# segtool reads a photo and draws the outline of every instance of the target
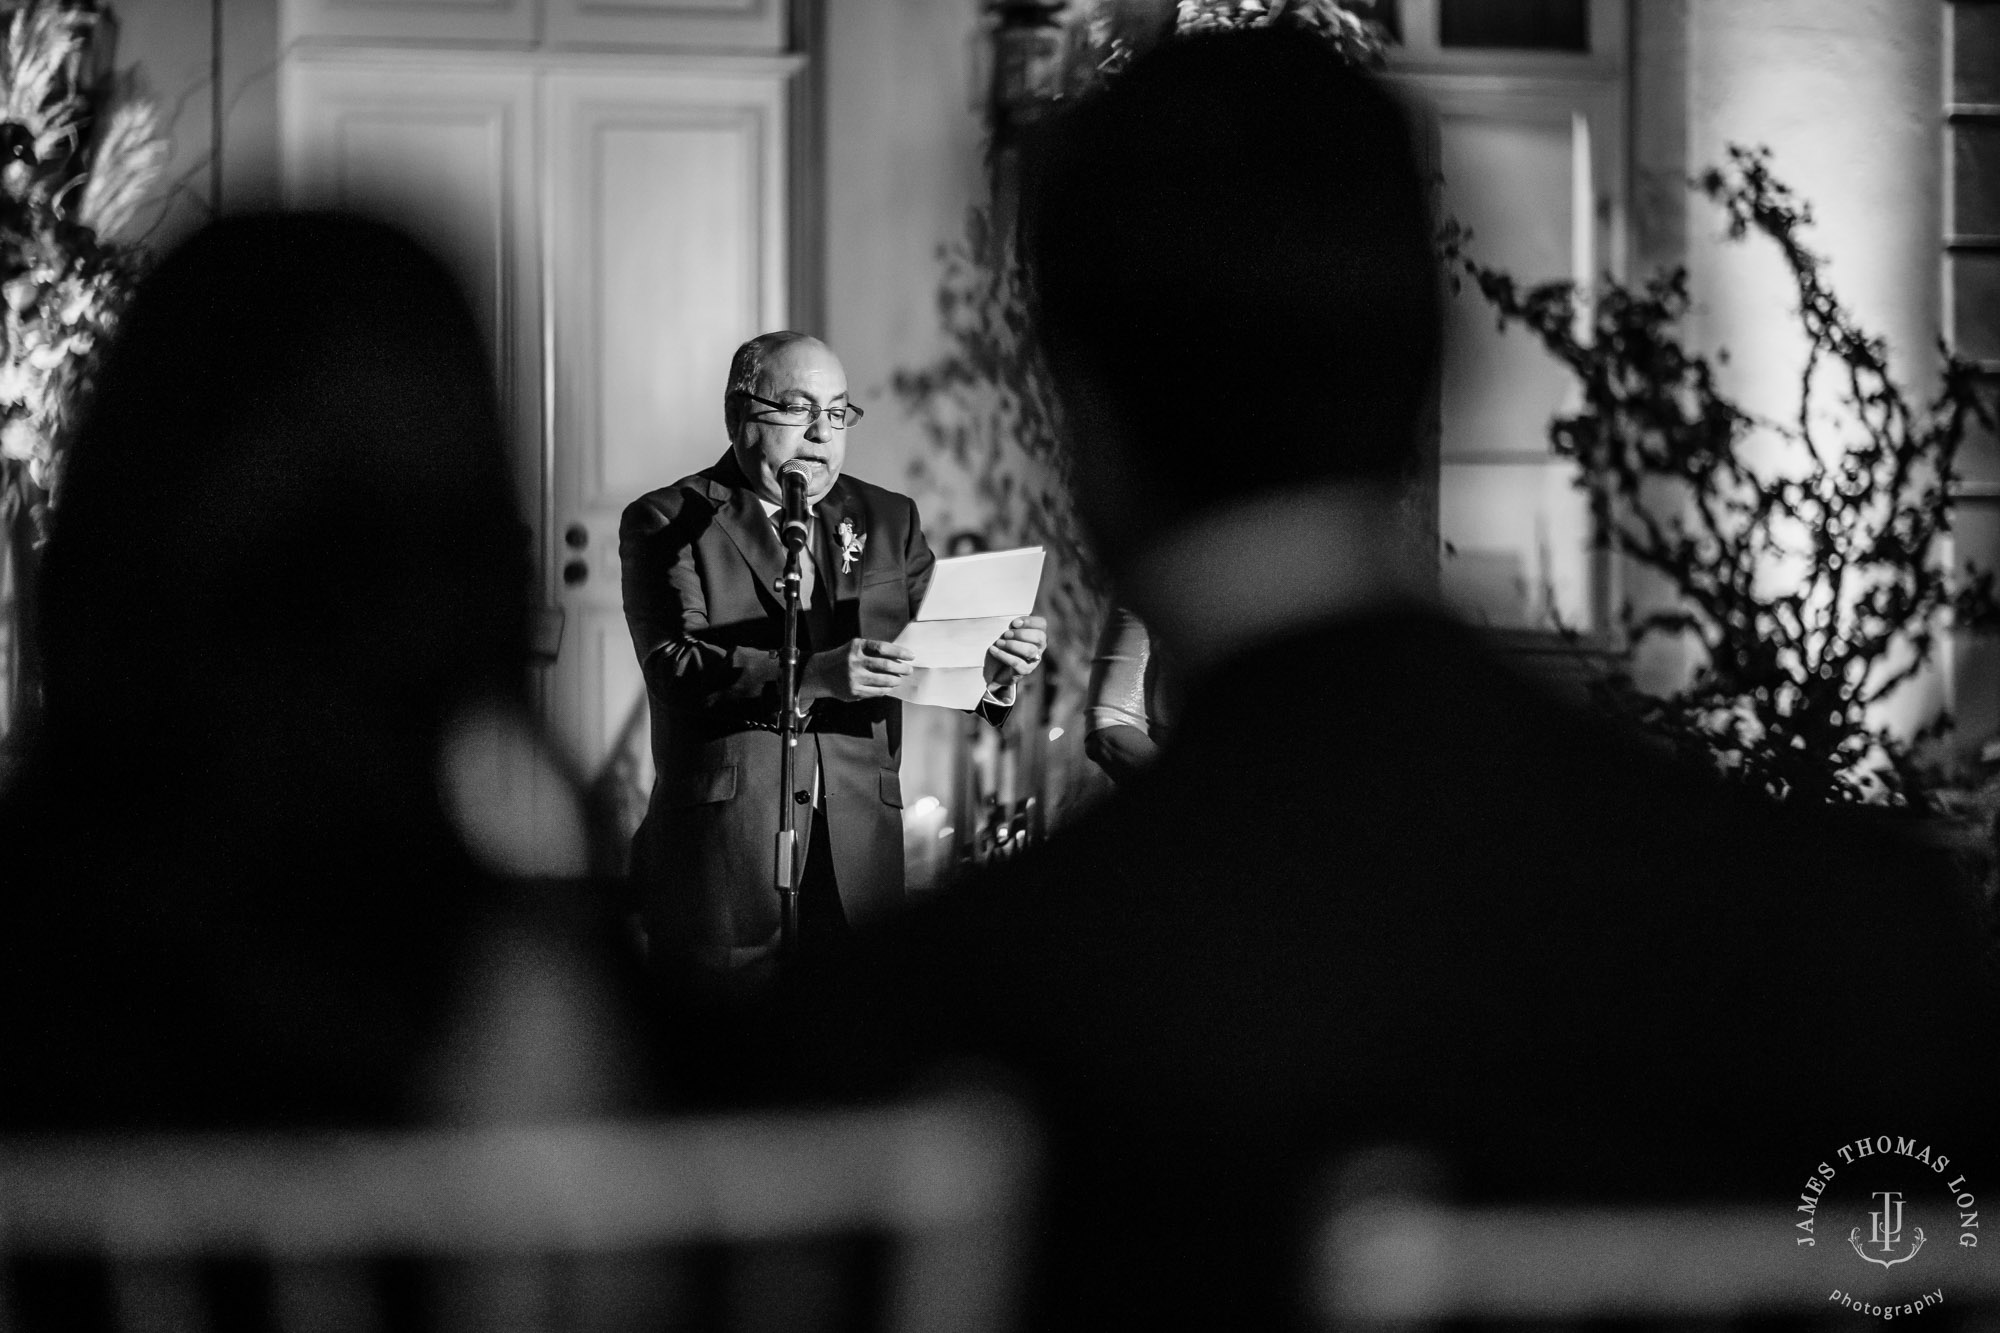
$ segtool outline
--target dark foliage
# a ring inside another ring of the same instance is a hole
[[[1771,173],[1767,151],[1731,146],[1727,166],[1707,171],[1691,184],[1723,211],[1731,239],[1762,238],[1778,248],[1794,289],[1806,352],[1792,418],[1766,421],[1741,407],[1719,388],[1714,363],[1684,343],[1680,325],[1689,308],[1687,271],[1677,268],[1632,287],[1609,279],[1589,293],[1565,282],[1525,287],[1467,255],[1468,234],[1448,226],[1444,245],[1455,281],[1468,276],[1497,313],[1501,327],[1520,324],[1579,379],[1583,406],[1550,424],[1555,452],[1577,462],[1600,542],[1661,579],[1675,596],[1670,605],[1622,611],[1631,647],[1657,636],[1692,641],[1699,660],[1682,688],[1661,696],[1640,692],[1627,671],[1601,681],[1602,701],[1687,753],[1704,757],[1731,778],[1787,801],[1925,806],[1932,777],[1917,761],[1921,745],[1951,725],[1942,715],[1909,740],[1882,725],[1877,707],[1929,665],[1945,624],[1986,625],[2000,618],[1990,572],[1949,568],[1942,553],[1951,524],[1958,452],[1974,419],[1992,420],[1974,368],[1944,347],[1940,387],[1930,402],[1915,402],[1890,374],[1886,343],[1863,329],[1827,284],[1824,259],[1801,242],[1811,210]]]

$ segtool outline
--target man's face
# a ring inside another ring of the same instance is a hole
[[[752,489],[769,502],[783,503],[778,470],[788,459],[801,458],[813,465],[807,481],[808,503],[817,503],[831,489],[843,466],[845,433],[834,428],[824,413],[815,416],[810,425],[785,424],[782,412],[765,404],[745,399],[738,402],[738,422],[731,444],[736,458]],[[780,348],[765,361],[752,394],[773,403],[824,408],[847,403],[847,382],[843,367],[831,350],[817,341],[795,341]]]

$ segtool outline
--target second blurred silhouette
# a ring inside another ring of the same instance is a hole
[[[163,261],[138,292],[70,453],[43,581],[47,679],[43,724],[0,817],[9,858],[0,965],[10,1021],[0,1033],[1,1120],[16,1127],[340,1123],[557,1113],[630,1100],[637,1062],[620,1034],[618,960],[599,916],[530,905],[507,880],[579,873],[585,841],[580,803],[537,739],[525,708],[528,559],[482,339],[458,287],[436,260],[389,227],[328,215],[236,217],[209,227]],[[560,1069],[480,1053],[517,1047],[533,1032],[562,1031]]]

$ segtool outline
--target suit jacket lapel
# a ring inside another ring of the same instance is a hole
[[[843,525],[858,538],[865,535],[860,507],[855,503],[851,485],[843,476],[814,508],[817,540],[815,553],[822,579],[828,580],[838,633],[850,637],[858,632],[858,610],[862,573],[862,559],[858,553],[850,559],[843,557]]]
[[[782,613],[782,603],[776,588],[783,571],[784,553],[776,532],[753,491],[749,489],[731,453],[708,472],[708,492],[717,507],[717,525],[728,535],[756,576],[758,595],[770,611]]]

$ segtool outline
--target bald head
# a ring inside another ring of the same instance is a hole
[[[724,407],[726,428],[733,440],[747,404],[743,394],[761,394],[758,385],[768,363],[786,349],[806,345],[831,353],[824,343],[810,335],[790,330],[779,330],[760,334],[742,343],[733,354],[726,382]]]
[[[732,451],[751,490],[772,503],[782,502],[778,471],[787,462],[800,459],[810,467],[807,491],[810,503],[817,503],[831,490],[843,467],[845,430],[837,428],[822,409],[848,406],[847,379],[839,358],[820,340],[793,331],[763,334],[743,344],[734,356],[724,405]]]

